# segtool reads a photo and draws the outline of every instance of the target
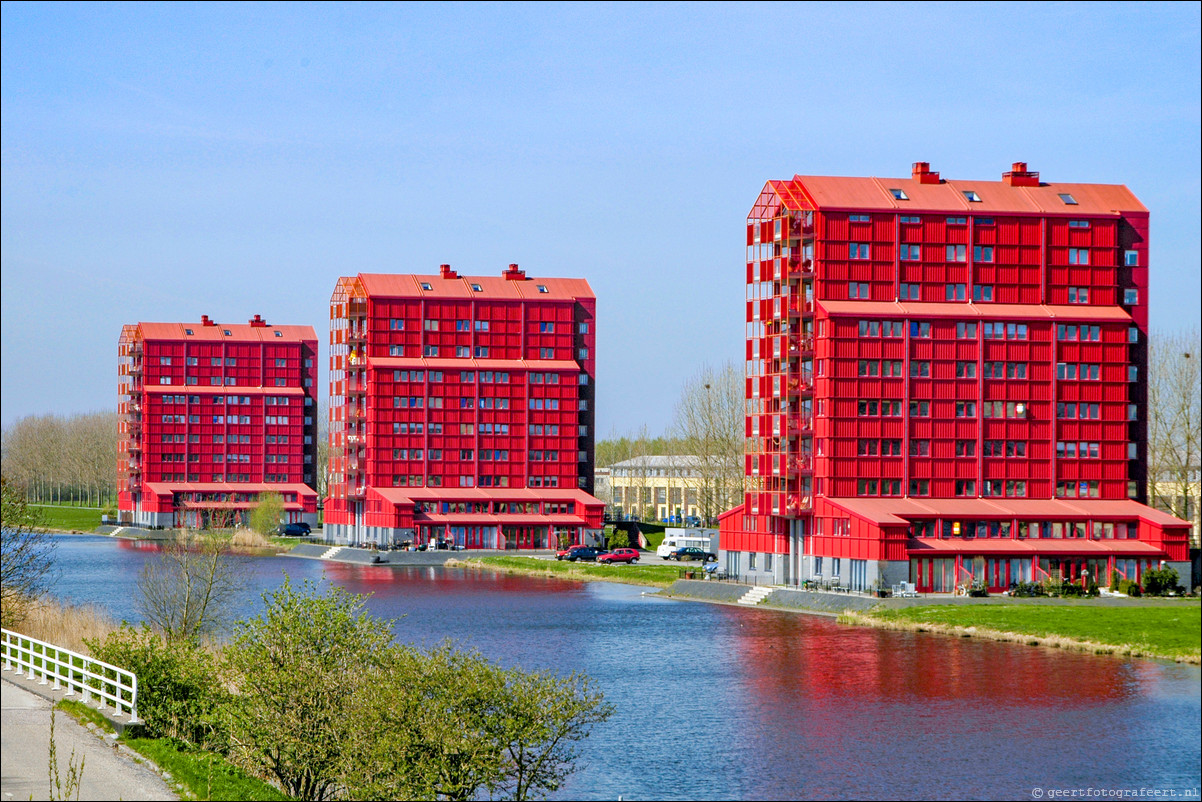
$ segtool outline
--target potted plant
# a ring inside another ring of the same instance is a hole
[[[884,580],[879,577],[873,581],[871,588],[873,595],[878,598],[887,598],[891,596],[891,589],[885,584]]]

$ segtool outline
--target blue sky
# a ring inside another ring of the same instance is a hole
[[[918,159],[950,178],[996,179],[1014,161],[1024,160],[1046,180],[1127,184],[1151,211],[1152,328],[1200,326],[1200,4],[1100,4],[390,5],[75,5],[4,3],[0,12],[0,388],[3,425],[30,414],[115,408],[116,342],[122,323],[143,320],[245,320],[259,312],[271,322],[312,324],[325,344],[330,294],[337,276],[361,272],[435,272],[444,261],[466,274],[494,274],[516,261],[532,275],[585,276],[598,296],[598,434],[667,427],[681,382],[703,365],[741,359],[745,216],[766,179],[802,174],[904,176]]]

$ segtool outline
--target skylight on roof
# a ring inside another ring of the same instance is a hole
[[[274,333],[276,337],[282,337],[283,335],[282,331],[276,330]]]
[[[432,291],[432,285],[427,282],[421,282],[421,288],[426,291]]]
[[[224,328],[223,332],[225,336],[232,336],[231,330],[225,329]]]
[[[185,334],[188,335],[193,335],[193,333],[194,333],[192,329],[185,329]]]
[[[482,292],[482,286],[476,283],[472,283],[471,286],[472,290],[476,292]]]
[[[909,200],[908,195],[901,189],[897,188],[893,188],[889,190],[893,197],[897,200]]]
[[[963,194],[968,201],[973,202],[981,202],[981,198],[977,192],[973,190],[964,190]]]
[[[548,293],[548,288],[544,285],[537,285],[538,292],[541,293]]]
[[[1058,193],[1059,198],[1067,205],[1077,205],[1078,203],[1072,195],[1068,193]]]

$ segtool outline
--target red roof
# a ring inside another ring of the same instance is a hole
[[[161,394],[185,392],[191,394],[234,395],[269,395],[273,396],[284,395],[305,395],[305,389],[300,387],[212,385],[169,385],[157,384],[144,386],[143,391],[149,394]]]
[[[1164,552],[1151,544],[1136,540],[1039,539],[983,538],[969,538],[956,537],[947,539],[909,538],[908,551],[911,556],[922,556],[924,551],[967,553],[1054,554],[1104,555],[1163,556]]]
[[[368,357],[368,365],[373,368],[386,369],[480,370],[547,371],[565,371],[578,372],[582,369],[578,363],[568,360],[516,360],[457,358],[410,358],[388,357]]]
[[[962,319],[973,316],[983,319],[1042,319],[1131,322],[1130,314],[1118,306],[968,303],[862,301],[854,300],[817,300],[817,304],[830,315],[930,317],[941,317]]]
[[[472,488],[434,488],[380,487],[372,486],[370,490],[391,503],[407,503],[415,501],[478,501],[524,502],[549,501],[575,501],[588,506],[605,506],[603,502],[580,489]]]
[[[297,342],[316,341],[317,337],[313,326],[281,325],[271,325],[253,326],[247,323],[239,324],[230,324],[217,322],[213,325],[206,325],[202,323],[172,323],[140,322],[138,327],[144,340],[201,340],[212,341],[217,340],[234,341]]]
[[[1189,523],[1131,500],[1065,499],[993,499],[971,498],[943,499],[917,499],[908,498],[827,498],[826,501],[860,518],[880,525],[903,524],[914,518],[923,518],[1040,519],[1058,518],[1063,520],[1136,518],[1161,526],[1189,526]]]
[[[922,183],[914,178],[892,178],[795,175],[791,182],[769,182],[786,208],[799,211],[808,208],[807,198],[820,210],[876,210],[905,213],[964,213],[1024,214],[1078,216],[1114,216],[1126,212],[1147,213],[1147,209],[1125,185],[1065,183],[1042,183],[1037,186],[1012,186],[1003,181],[945,180],[939,183]],[[895,200],[892,189],[901,189],[909,200]],[[1063,193],[1071,195],[1077,203],[1068,205],[1058,196]],[[979,202],[968,201],[964,191],[973,191],[980,198]]]
[[[453,278],[444,278],[440,275],[360,273],[358,277],[369,297],[408,298],[439,298],[497,300],[549,300],[558,301],[596,298],[586,279],[565,278],[527,278],[512,280],[499,276],[457,276]],[[480,291],[473,290],[473,285],[480,286]],[[429,291],[423,288],[423,283],[429,286]]]
[[[262,493],[268,491],[279,493],[295,493],[299,495],[310,495],[316,499],[318,493],[312,488],[296,481],[290,485],[275,485],[275,483],[251,482],[147,482],[143,487],[147,488],[147,492],[157,495],[168,495],[172,493]]]

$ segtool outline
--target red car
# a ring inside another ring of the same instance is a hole
[[[595,559],[599,563],[611,564],[614,563],[623,562],[628,564],[638,562],[640,555],[637,550],[629,548],[619,548],[609,552],[600,555]]]

